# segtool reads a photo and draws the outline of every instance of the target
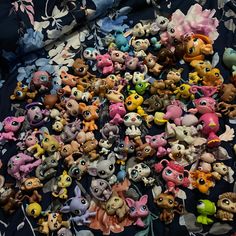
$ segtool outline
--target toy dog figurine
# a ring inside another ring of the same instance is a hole
[[[74,216],[70,219],[74,222],[78,225],[80,224],[78,223],[87,224],[91,223],[91,222],[88,218],[96,215],[96,212],[90,212],[88,209],[90,205],[90,204],[86,198],[82,197],[80,188],[77,185],[74,190],[75,197],[71,197],[69,205],[67,204],[60,209],[60,212],[65,213],[72,213]]]
[[[188,178],[189,176],[189,172],[186,170],[184,170],[183,166],[180,165],[173,161],[169,161],[165,159],[161,161],[161,162],[154,165],[155,170],[159,173],[162,171],[162,177],[167,183],[167,188],[166,192],[171,192],[175,195],[178,190],[176,187],[181,185],[185,187],[188,187],[190,184],[190,182]],[[163,165],[164,163],[166,166],[165,168]]]
[[[1,132],[0,135],[0,141],[7,140],[11,140],[16,141],[15,134],[20,128],[22,123],[24,122],[25,118],[24,116],[19,116],[21,117],[9,117],[5,118],[3,122],[2,123],[3,127],[5,132]]]
[[[129,208],[130,208],[130,212],[129,213],[130,217],[135,219],[136,220],[134,224],[135,225],[142,227],[145,227],[145,225],[141,218],[143,218],[147,217],[149,215],[149,211],[147,206],[148,196],[149,195],[144,195],[137,201],[132,200],[134,199],[128,198],[125,199]]]
[[[219,219],[223,221],[233,221],[234,215],[235,213],[236,215],[236,193],[231,192],[227,192],[220,195],[218,200],[217,202],[217,206],[218,208],[215,216]]]
[[[199,215],[197,218],[197,223],[200,223],[206,225],[213,223],[213,220],[207,217],[209,215],[214,215],[216,211],[216,208],[215,203],[214,203],[209,200],[199,200],[197,207],[197,211],[202,215]]]

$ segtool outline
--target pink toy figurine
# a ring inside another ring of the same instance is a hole
[[[5,118],[3,122],[2,121],[3,127],[5,132],[0,133],[0,141],[7,140],[12,140],[16,141],[17,139],[15,137],[15,132],[17,132],[20,128],[22,123],[24,122],[25,118],[24,116],[19,116],[21,117],[9,117]]]
[[[194,94],[198,92],[199,89],[203,94],[204,96],[198,99],[195,99],[194,102],[196,108],[189,109],[188,111],[194,114],[198,112],[201,114],[204,114],[210,112],[215,112],[215,107],[216,103],[215,99],[211,97],[213,94],[217,92],[217,88],[216,87],[208,86],[197,86],[193,85],[190,89],[190,92]]]
[[[97,67],[101,70],[104,75],[112,74],[114,72],[114,68],[113,63],[111,59],[111,56],[107,53],[102,55],[101,54],[96,57],[97,63]]]
[[[206,113],[201,116],[199,120],[200,125],[197,127],[201,129],[202,134],[208,137],[207,142],[208,147],[216,147],[220,145],[220,139],[216,134],[216,133],[219,129],[219,119],[217,115],[218,114],[211,112],[213,113]]]
[[[29,173],[35,168],[41,164],[41,160],[38,160],[34,161],[35,159],[23,153],[18,153],[18,154],[11,157],[8,163],[8,174],[15,178],[15,179],[20,180],[24,179],[28,173]]]
[[[126,113],[126,109],[125,108],[124,103],[119,102],[117,103],[111,104],[109,107],[109,114],[112,119],[111,121],[110,119],[110,123],[114,125],[118,125],[123,122],[123,117]]]
[[[176,125],[181,125],[181,117],[183,113],[182,106],[181,102],[180,102],[176,100],[175,100],[171,102],[173,103],[172,104],[167,106],[167,111],[163,118],[164,119],[169,120],[173,120]]]
[[[171,192],[175,195],[179,189],[175,187],[177,186],[181,186],[188,187],[190,184],[190,182],[188,178],[189,176],[189,172],[186,170],[184,170],[184,167],[177,163],[173,161],[169,161],[165,159],[160,162],[161,163],[156,163],[154,166],[155,169],[159,174],[162,170],[162,177],[167,183],[167,188],[166,192]],[[162,165],[165,164],[165,166]]]
[[[158,150],[157,153],[157,157],[162,157],[168,154],[170,150],[163,147],[167,144],[167,140],[165,138],[165,132],[164,132],[158,135],[153,136],[147,135],[145,137],[146,142],[153,148]]]
[[[136,225],[137,225],[141,227],[145,227],[145,225],[143,221],[142,222],[142,218],[147,217],[149,215],[149,211],[147,205],[146,206],[148,199],[148,195],[143,195],[138,201],[134,201],[134,200],[130,198],[126,198],[127,205],[128,205],[130,209],[129,213],[131,218],[135,218],[136,220],[137,221],[133,224]]]

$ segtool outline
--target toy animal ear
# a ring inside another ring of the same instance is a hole
[[[97,176],[97,168],[95,167],[88,167],[88,170],[87,170],[90,175],[93,176]]]
[[[70,207],[67,205],[63,207],[60,209],[60,212],[65,213],[69,213],[70,211]]]
[[[11,100],[15,100],[16,99],[15,95],[11,95],[10,98]]]
[[[79,110],[82,111],[88,106],[84,103],[79,103]]]
[[[26,190],[25,185],[23,185],[19,188],[22,190]]]
[[[146,135],[145,137],[145,141],[148,143],[150,143],[151,139],[151,136],[150,135]]]
[[[108,155],[108,160],[110,160],[114,165],[116,161],[115,155],[110,155],[109,157]]]
[[[144,195],[140,198],[139,202],[143,204],[144,205],[146,205],[148,201],[148,195]]]
[[[19,116],[18,118],[17,116],[17,121],[21,123],[25,120],[25,117],[23,116]]]
[[[125,200],[126,200],[128,206],[130,207],[134,205],[135,201],[134,200],[130,198],[126,198]]]
[[[81,191],[79,187],[77,186],[76,185],[74,192],[76,197],[80,198],[81,196]]]

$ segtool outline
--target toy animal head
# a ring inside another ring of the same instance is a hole
[[[68,172],[68,174],[72,177],[78,179],[76,180],[80,180],[83,175],[87,172],[88,166],[88,162],[87,158],[83,157],[78,158],[75,162],[74,160],[74,162],[71,166]]]
[[[162,98],[157,95],[153,95],[147,99],[143,102],[144,108],[145,111],[150,112],[162,111],[163,110],[170,104],[170,100],[169,100],[168,96],[164,96],[164,98]]]
[[[149,68],[153,68],[155,65],[157,61],[157,57],[156,57],[152,54],[150,53],[145,57],[144,62],[147,66]]]
[[[94,48],[90,47],[89,47],[85,49],[83,53],[83,57],[88,60],[96,60],[96,58],[99,54],[99,51]]]
[[[15,132],[19,130],[22,123],[24,122],[25,118],[24,116],[21,116],[17,117],[8,117],[4,119],[2,123],[4,127],[5,132]]]
[[[147,165],[143,163],[138,163],[140,164],[137,164],[132,167],[127,169],[129,179],[133,180],[134,182],[138,182],[142,180],[143,177],[147,177],[146,178],[150,175],[151,171],[150,167]]]
[[[71,213],[77,216],[81,216],[85,214],[90,205],[90,204],[86,198],[85,198],[81,195],[81,191],[79,187],[77,185],[74,190],[75,197],[73,197],[67,201],[67,204],[60,209],[60,212],[65,213]]]
[[[116,90],[112,89],[107,91],[106,95],[105,95],[107,99],[111,102],[116,103],[120,103],[124,101],[124,96],[121,92],[121,91],[123,87],[124,86],[120,86],[118,90]]]
[[[41,143],[42,147],[45,151],[49,153],[53,153],[59,150],[60,144],[56,138],[54,136],[47,133],[44,133],[44,137]]]
[[[29,177],[31,178],[27,178],[21,185],[20,189],[26,191],[28,191],[36,189],[43,187],[43,185],[40,180],[41,179],[39,179],[35,177]]]
[[[90,191],[94,198],[95,198],[100,201],[106,201],[110,198],[112,194],[112,190],[110,185],[106,180],[102,179],[93,179],[91,183]]]
[[[91,140],[89,140],[84,143],[82,147],[83,148],[83,152],[87,154],[92,151],[95,150],[96,150],[96,149],[98,145],[98,141],[95,139]]]
[[[141,116],[137,113],[133,112],[131,112],[127,113],[124,117],[124,122],[125,126],[129,127],[133,125],[138,127],[139,126],[142,124],[142,120]]]
[[[72,178],[66,173],[68,172],[64,170],[62,174],[62,175],[59,176],[58,179],[57,185],[62,188],[64,188],[69,187],[72,183]]]
[[[31,81],[30,86],[33,90],[36,89],[42,89],[40,88],[46,89],[48,90],[51,86],[52,85],[51,82],[51,78],[47,72],[45,71],[38,71],[33,74],[33,77]]]
[[[108,53],[104,54],[103,55],[101,54],[96,57],[97,62],[97,66],[102,68],[107,66],[111,66],[113,65],[111,57]]]
[[[86,75],[89,67],[87,67],[89,66],[85,64],[84,60],[83,60],[79,58],[77,58],[73,64],[72,67],[76,75],[80,76],[82,77]]]
[[[125,64],[128,69],[132,70],[132,71],[137,69],[137,68],[140,63],[138,57],[134,57],[128,56],[126,58]]]
[[[165,137],[165,132],[161,133],[162,134],[152,136],[148,135],[145,136],[145,139],[148,144],[150,144],[151,147],[156,149],[156,148],[165,146],[167,143],[167,141]]]
[[[136,110],[138,106],[142,106],[140,105],[142,104],[144,99],[142,99],[144,98],[136,93],[129,95],[125,100],[125,104],[128,111],[132,111]]]
[[[77,81],[78,77],[75,76],[70,74],[65,71],[61,71],[60,78],[61,76],[62,84],[67,85],[69,85],[71,87],[75,87],[77,85]]]
[[[126,110],[123,102],[116,102],[118,103],[111,104],[109,107],[109,114],[111,118],[114,118],[116,114],[118,114],[123,117],[126,113]]]
[[[99,109],[97,103],[93,103],[92,105],[87,105],[84,103],[79,103],[79,108],[85,120],[88,121],[94,120],[98,119],[99,115]]]
[[[234,214],[236,213],[236,193],[231,192],[228,192],[224,193],[219,196],[219,200],[217,202],[217,207],[219,207],[219,208],[228,212],[230,212]]]
[[[192,60],[190,64],[193,68],[194,66],[194,68],[200,77],[204,76],[206,72],[210,71],[212,69],[212,65],[211,64],[209,61],[197,60],[193,60],[193,62]]]
[[[131,139],[130,141],[128,136],[126,136],[124,140],[120,140],[117,144],[117,147],[114,148],[114,151],[119,153],[122,154],[133,153],[135,150],[135,144]]]
[[[146,51],[150,45],[150,43],[148,39],[135,39],[135,37],[132,37],[131,40],[131,44],[134,48],[135,51],[139,51],[142,50]]]
[[[15,89],[14,90],[13,95],[10,96],[10,99],[13,100],[24,100],[26,97],[28,91],[28,87],[27,86],[22,84],[22,82],[17,82],[17,85]]]
[[[154,201],[157,205],[159,207],[165,209],[172,209],[179,204],[175,201],[175,197],[172,194],[168,193],[161,193],[155,197]]]
[[[111,50],[110,52],[111,58],[113,62],[117,62],[122,64],[125,63],[126,56],[129,54],[116,50]]]
[[[139,145],[136,149],[136,155],[139,160],[143,160],[147,158],[148,157],[152,157],[155,153],[156,152],[154,148],[153,149],[149,143],[145,143],[141,145]]]
[[[228,174],[229,170],[228,166],[227,166],[222,162],[215,162],[217,163],[213,163],[213,170],[219,173],[219,174],[224,176]]]
[[[132,218],[141,217],[146,217],[149,213],[149,211],[147,205],[148,199],[148,195],[144,195],[137,201],[132,200],[134,199],[128,198],[125,199],[129,208],[130,208],[129,213]]]

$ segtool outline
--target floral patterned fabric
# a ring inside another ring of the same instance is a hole
[[[236,1],[232,0],[157,0],[83,0],[79,1],[73,0],[1,0],[0,5],[0,44],[1,48],[0,61],[0,121],[14,112],[9,98],[15,88],[17,81],[22,81],[29,85],[34,71],[41,70],[47,71],[52,76],[53,82],[52,95],[60,86],[60,74],[62,70],[70,71],[75,58],[80,57],[85,48],[91,46],[102,52],[104,50],[102,38],[113,30],[125,31],[140,21],[152,19],[158,14],[168,16],[179,8],[185,14],[193,4],[198,3],[202,5],[204,9],[216,9],[215,17],[221,22],[217,28],[219,36],[214,43],[214,65],[217,65],[226,81],[229,77],[231,72],[222,64],[222,57],[225,47],[231,47],[236,48]],[[149,222],[151,227],[142,235],[150,235],[152,230],[155,236],[190,235],[232,235],[236,230],[236,223],[212,226],[197,227],[190,223],[195,220],[190,214],[188,219],[176,217],[171,225],[166,225],[155,219],[155,214]],[[10,236],[39,235],[33,228],[37,227],[36,222],[29,222],[25,217],[24,206],[7,219],[0,210],[0,235]],[[104,235],[99,229],[103,227],[105,235],[138,235],[139,229],[128,220],[122,223],[114,222],[104,213],[103,209],[99,209],[99,213],[94,222],[90,225],[90,229],[96,236]],[[203,196],[197,191],[186,189],[183,197],[187,212],[196,213],[196,202]],[[210,199],[216,202],[219,194],[229,191],[235,191],[234,180],[227,182],[221,180],[209,195]],[[16,152],[15,146],[8,143],[0,150],[1,161],[5,167],[9,159]],[[141,185],[137,185],[141,193],[149,195],[149,208],[153,213],[158,215],[159,210],[152,202],[152,195],[151,188],[145,188]],[[52,199],[50,193],[45,193],[43,198],[42,207],[46,210]],[[235,157],[230,145],[226,143],[222,145],[228,150],[228,157]],[[2,168],[0,172],[5,176],[7,181],[13,180],[7,174],[6,168]],[[88,190],[88,176],[81,181],[84,188]],[[126,182],[119,186],[117,191],[123,191],[130,183]],[[235,169],[234,162],[229,158],[225,163]],[[83,229],[89,229],[85,226],[77,226],[74,232]],[[94,210],[98,207],[92,204],[90,209]],[[183,77],[187,76],[188,71],[184,71]],[[91,67],[94,73],[96,73],[96,67]],[[228,124],[228,120],[224,119],[224,124]],[[59,166],[58,171],[62,171],[62,166]],[[73,195],[72,187],[69,195]],[[154,127],[152,133],[156,132]],[[231,127],[236,128],[232,123]],[[113,224],[113,228],[108,226]]]

